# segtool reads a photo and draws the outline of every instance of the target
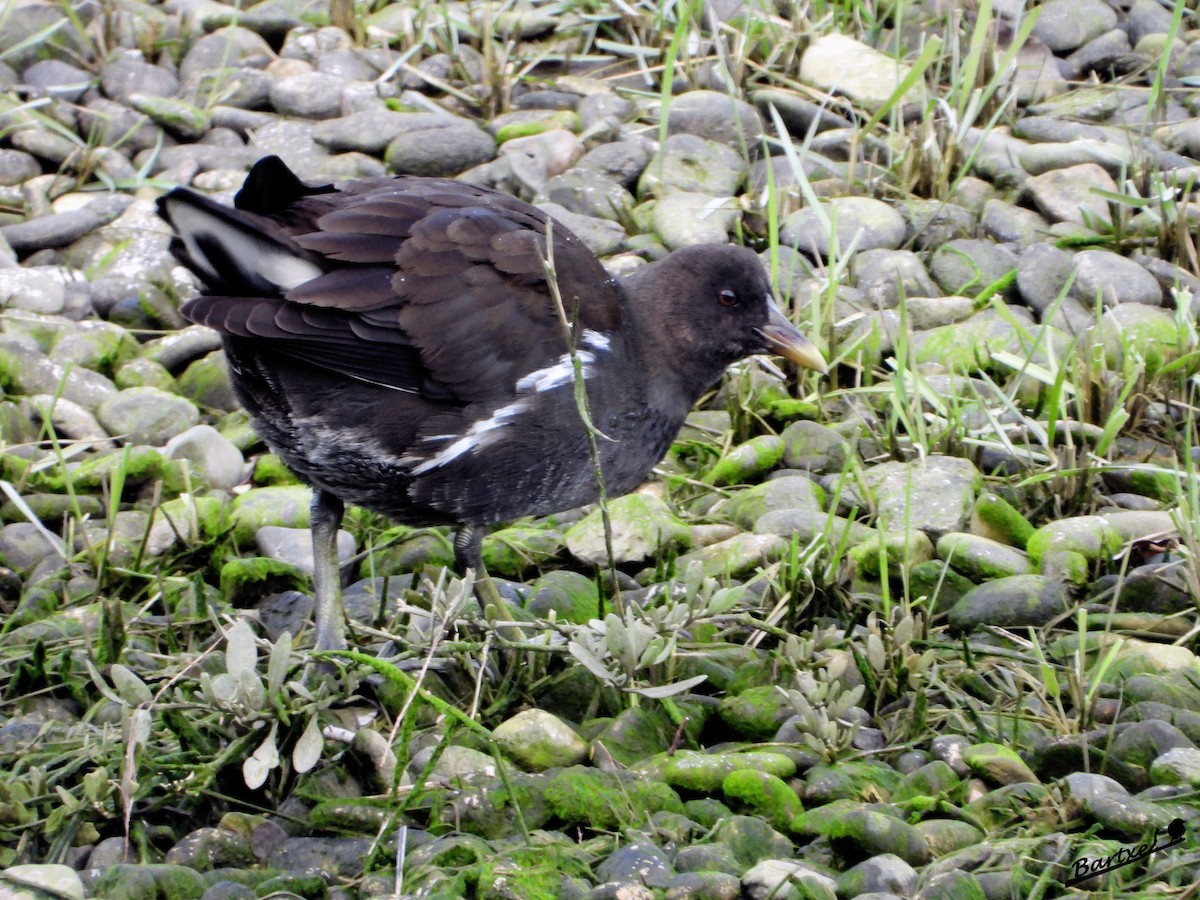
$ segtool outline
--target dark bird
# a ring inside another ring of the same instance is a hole
[[[576,400],[576,376],[582,374],[605,489],[611,497],[636,489],[668,449],[693,405],[733,362],[753,354],[776,352],[807,368],[826,371],[821,354],[775,307],[763,265],[752,251],[732,245],[686,247],[621,279],[611,277],[577,237],[539,209],[505,194],[452,180],[411,176],[381,177],[321,186],[306,186],[275,156],[255,164],[231,209],[183,188],[159,199],[159,213],[177,232],[171,251],[204,282],[207,293],[186,303],[183,316],[221,332],[236,393],[265,442],[312,488],[317,649],[345,646],[335,539],[345,503],[357,504],[413,525],[457,524],[456,561],[460,569],[480,566],[481,526],[573,508],[597,500],[599,491],[588,435]]]

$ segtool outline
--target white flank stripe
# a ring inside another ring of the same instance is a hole
[[[518,392],[534,391],[539,393],[547,391],[573,380],[574,374],[574,361],[569,354],[564,354],[553,365],[531,372],[517,381],[516,388]],[[594,354],[581,349],[577,354],[582,365],[584,378],[589,376],[589,366],[594,360]]]
[[[573,381],[575,361],[570,353],[561,356],[551,365],[527,374],[516,382],[516,389],[518,393],[530,391],[541,393]],[[595,355],[592,351],[607,351],[610,346],[609,336],[590,329],[584,331],[581,343],[582,347],[591,349],[578,349],[575,354],[581,362],[584,380],[590,378],[592,374],[591,364],[595,361]]]
[[[495,442],[500,436],[500,430],[518,416],[532,408],[528,398],[520,398],[494,411],[488,418],[476,422],[461,436],[450,434],[425,436],[422,441],[429,442],[445,440],[452,441],[434,455],[416,465],[412,470],[413,476],[419,476],[446,465],[465,455]],[[574,381],[575,361],[570,353],[561,356],[551,365],[527,374],[516,382],[515,389],[518,394],[542,393]],[[610,349],[610,339],[606,334],[592,330],[586,330],[581,341],[582,346],[591,349],[578,349],[574,355],[579,359],[585,381],[592,376],[596,353]]]
[[[524,400],[519,400],[495,410],[489,418],[475,422],[466,433],[412,470],[413,476],[419,476],[449,463],[469,452],[492,443],[499,437],[499,430],[511,420],[528,409],[528,403]]]
[[[600,332],[589,329],[584,331],[582,344],[595,350],[608,350],[610,346],[610,340],[608,336]]]

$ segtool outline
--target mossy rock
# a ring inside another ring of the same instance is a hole
[[[650,780],[626,778],[583,766],[574,766],[554,772],[545,787],[545,798],[555,817],[571,824],[581,824],[594,829],[608,830],[627,827],[646,822],[651,815],[662,810],[683,814],[683,804],[678,795],[667,785]]]
[[[849,554],[859,573],[866,578],[876,579],[881,577],[884,563],[890,576],[898,576],[911,567],[930,561],[934,554],[934,547],[929,537],[922,531],[911,529],[906,531],[876,532],[875,536],[850,548]]]
[[[554,528],[525,525],[518,525],[500,529],[485,536],[482,543],[483,564],[490,574],[514,576],[541,565],[558,555],[565,546],[565,539],[562,532]]]
[[[100,897],[115,898],[169,898],[173,900],[190,900],[202,897],[207,887],[205,880],[199,872],[181,865],[157,864],[118,864],[107,869],[95,885],[94,895]]]
[[[1026,517],[1010,503],[999,495],[991,492],[983,492],[977,498],[973,511],[972,530],[982,535],[1024,550],[1035,529]]]
[[[296,485],[301,483],[299,479],[275,453],[265,453],[255,459],[251,475],[252,484],[260,487],[286,485]]]
[[[778,728],[795,712],[787,700],[773,684],[749,688],[734,696],[729,696],[722,700],[718,708],[721,719],[738,734],[750,740],[767,740],[774,736]]]
[[[1026,548],[1033,565],[1040,565],[1046,553],[1053,551],[1068,551],[1081,554],[1085,559],[1094,562],[1111,560],[1121,549],[1124,542],[1120,531],[1099,514],[1062,519],[1048,524],[1040,528],[1029,537]]]
[[[231,507],[231,513],[235,539],[245,544],[252,542],[258,529],[266,525],[272,525],[294,528],[308,528],[310,522],[312,491],[306,486],[270,486],[250,490],[236,498]]]
[[[510,773],[507,786],[498,779],[476,787],[431,792],[430,830],[458,832],[490,839],[499,839],[519,833],[522,826],[531,829],[541,828],[554,816],[543,795],[548,782],[546,776]],[[520,820],[516,811],[519,807],[521,814]]]
[[[708,484],[723,485],[743,483],[767,473],[779,465],[783,458],[784,450],[784,442],[781,436],[767,434],[757,436],[733,448],[714,465],[703,478]]]
[[[308,578],[294,566],[281,561],[263,557],[250,557],[230,560],[221,567],[220,582],[222,595],[235,605],[246,595],[251,595],[255,598],[287,590],[300,590],[307,584]]]
[[[538,618],[547,618],[553,612],[557,620],[578,624],[584,624],[599,616],[599,589],[593,579],[581,573],[568,570],[555,570],[541,576],[529,586],[529,598],[525,607]]]
[[[736,801],[755,814],[764,816],[779,831],[789,830],[794,819],[803,809],[800,799],[792,788],[780,778],[767,772],[743,769],[731,772],[722,782],[721,789],[727,800]]]

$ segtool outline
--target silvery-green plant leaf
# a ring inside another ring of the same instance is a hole
[[[237,703],[250,710],[257,711],[263,709],[266,705],[266,693],[262,682],[255,670],[244,671],[239,675],[229,675],[237,681]]]
[[[257,652],[253,630],[246,619],[239,619],[228,632],[226,652],[226,671],[230,674],[236,676],[244,672],[253,672],[256,666],[257,658]]]
[[[202,690],[210,701],[216,705],[228,708],[235,702],[238,695],[238,683],[232,676],[222,673],[211,677],[205,672],[201,678]]]
[[[667,685],[630,689],[630,692],[652,699],[662,699],[686,692],[707,679],[707,675],[700,675]]]
[[[729,588],[721,588],[715,591],[706,603],[705,613],[710,616],[723,614],[734,608],[742,599],[745,594],[744,586]]]
[[[675,652],[675,639],[657,636],[647,644],[639,659],[637,668],[641,669],[660,664],[670,657]]]
[[[873,670],[877,671],[882,671],[886,666],[886,653],[881,638],[875,632],[867,635],[866,647],[868,660]]]
[[[99,804],[110,794],[111,790],[108,771],[105,767],[101,766],[85,774],[82,779],[84,794],[88,801],[94,804]]]
[[[623,668],[626,660],[632,655],[632,645],[630,637],[627,633],[625,625],[619,617],[611,613],[604,620],[603,636],[610,655],[621,663]]]
[[[93,684],[101,695],[107,700],[111,702],[120,704],[124,702],[121,696],[117,693],[112,688],[92,662],[90,659],[85,661],[89,676]]]
[[[135,745],[146,744],[150,739],[152,720],[150,710],[143,707],[139,707],[132,710],[129,722],[129,741]]]
[[[120,664],[113,664],[110,669],[110,674],[115,689],[122,701],[131,706],[136,706],[140,704],[150,704],[153,700],[153,694],[150,689],[140,677],[125,666]]]
[[[292,759],[293,768],[298,773],[304,773],[310,771],[320,759],[324,744],[324,740],[316,714],[310,718],[304,731],[298,740],[293,750]]]
[[[271,770],[278,766],[279,760],[278,749],[276,745],[276,725],[272,724],[267,737],[243,764],[243,779],[248,788],[255,791],[264,784]]]
[[[582,645],[571,640],[568,644],[568,650],[576,659],[583,666],[596,677],[606,683],[613,684],[617,683],[616,677],[596,655]]]
[[[289,667],[292,645],[292,638],[289,631],[284,631],[275,642],[271,649],[268,663],[267,686],[267,692],[269,696],[275,696],[282,687]]]

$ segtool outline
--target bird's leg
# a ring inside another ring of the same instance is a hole
[[[472,525],[462,525],[455,534],[454,543],[455,567],[461,576],[469,569],[475,570],[475,592],[488,620],[493,621],[499,615],[507,614],[508,609],[495,584],[485,570],[482,559],[482,543],[483,531]]]
[[[316,628],[315,651],[346,650],[345,622],[341,599],[341,579],[337,545],[337,538],[344,511],[343,501],[326,491],[314,488],[311,511],[311,527],[314,555],[314,592]]]

